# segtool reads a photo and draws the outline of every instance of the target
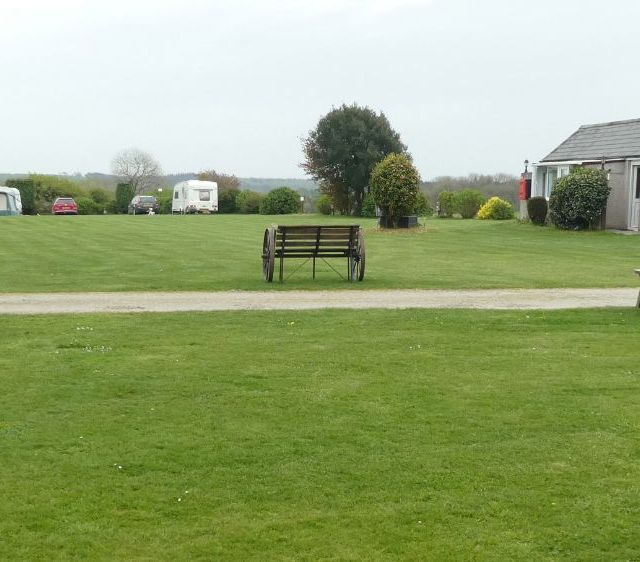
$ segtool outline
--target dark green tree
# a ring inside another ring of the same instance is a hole
[[[303,141],[303,148],[305,159],[301,166],[313,179],[319,182],[321,191],[331,197],[337,209],[344,214],[361,214],[364,197],[369,191],[369,179],[374,166],[390,153],[406,153],[407,147],[401,142],[399,134],[394,131],[383,113],[377,114],[371,109],[354,104],[332,109],[329,113],[320,119],[316,127]]]
[[[269,192],[262,200],[260,206],[260,213],[268,215],[283,214],[288,214],[295,213],[300,211],[300,197],[297,192],[287,187],[280,187]]]
[[[37,213],[36,204],[36,187],[33,179],[27,178],[29,179],[6,179],[6,186],[9,187],[16,188],[19,190],[22,204],[23,214],[28,215],[33,215]]]
[[[116,188],[115,201],[115,207],[116,213],[120,213],[125,214],[128,212],[128,206],[135,194],[135,188],[131,185],[127,183],[119,183]]]

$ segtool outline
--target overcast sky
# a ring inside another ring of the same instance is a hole
[[[582,124],[640,117],[640,73],[636,64],[640,47],[640,3],[636,0],[537,0],[231,0],[0,0],[0,172],[109,172],[111,159],[121,148],[138,147],[153,154],[167,173],[211,168],[245,177],[303,177],[301,140],[333,106],[354,102],[384,112],[410,151],[423,178],[471,173],[521,172],[523,159],[540,159]]]

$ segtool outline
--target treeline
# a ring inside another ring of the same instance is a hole
[[[442,192],[453,192],[465,190],[475,190],[480,192],[487,198],[497,196],[509,202],[515,207],[518,203],[518,185],[519,181],[517,177],[513,175],[499,173],[491,175],[471,174],[465,177],[443,176],[437,177],[433,180],[421,183],[421,189],[433,204],[437,203],[438,195]]]

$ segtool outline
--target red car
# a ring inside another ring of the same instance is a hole
[[[69,197],[58,197],[55,201],[52,207],[52,214],[58,215],[63,214],[73,214],[78,215],[78,210],[77,205],[73,198]]]

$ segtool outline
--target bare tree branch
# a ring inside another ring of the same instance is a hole
[[[129,183],[133,188],[136,194],[139,194],[152,189],[159,185],[159,179],[162,174],[162,170],[160,164],[148,153],[136,148],[121,150],[112,161],[112,172],[116,175],[122,178],[124,182]]]

